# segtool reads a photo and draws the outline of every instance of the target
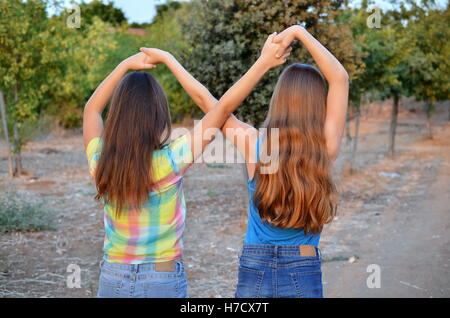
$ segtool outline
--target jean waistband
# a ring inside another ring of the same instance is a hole
[[[254,255],[277,256],[300,256],[300,250],[299,245],[282,245],[260,244],[244,244],[242,251],[242,255]],[[314,246],[317,255],[321,258],[321,253],[320,249],[316,246]]]
[[[147,272],[154,272],[156,271],[156,267],[155,263],[130,264],[109,262],[104,260],[100,261],[100,266],[107,269],[138,273]],[[183,268],[183,265],[182,260],[174,260],[175,263],[179,263]]]

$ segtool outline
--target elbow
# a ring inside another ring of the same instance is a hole
[[[342,68],[338,77],[340,82],[344,83],[348,83],[349,81],[349,76],[346,70],[342,66]]]
[[[329,76],[331,77],[327,79],[329,84],[332,85],[338,86],[339,87],[348,86],[349,84],[349,76],[346,70],[342,67],[334,73],[333,72],[333,76]]]
[[[339,152],[337,151],[332,151],[334,152],[329,152],[328,156],[330,161],[333,162],[336,160],[339,154]]]
[[[330,142],[332,143],[327,143],[327,151],[328,157],[331,162],[333,162],[338,158],[340,151],[340,147],[339,143],[335,142]]]

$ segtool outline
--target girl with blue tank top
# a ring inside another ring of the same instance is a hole
[[[337,192],[331,176],[332,164],[338,155],[344,130],[348,99],[348,75],[342,64],[303,27],[295,24],[272,38],[273,43],[279,45],[277,57],[284,59],[289,55],[291,42],[298,39],[310,53],[319,69],[312,66],[298,63],[288,66],[281,74],[274,90],[262,133],[231,115],[222,127],[223,134],[233,142],[245,159],[248,175],[249,208],[247,232],[240,259],[236,297],[323,297],[322,284],[321,258],[318,246],[323,226],[333,220],[337,204]],[[227,93],[240,90],[239,97],[230,102],[241,103],[250,92],[248,80],[241,78]],[[210,102],[203,105],[202,110],[207,113],[216,101],[212,96]]]

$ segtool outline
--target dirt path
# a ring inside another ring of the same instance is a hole
[[[357,260],[353,264],[346,261],[334,261],[326,262],[323,267],[325,286],[325,296],[330,297],[450,297],[450,147],[443,151],[442,146],[449,145],[450,135],[448,126],[440,130],[436,141],[410,143],[394,162],[381,162],[379,167],[399,174],[393,178],[385,177],[382,193],[365,199],[357,214],[346,215],[330,227],[329,232],[323,239],[337,241],[342,247],[347,248],[346,252],[356,256]],[[380,288],[368,288],[366,281],[369,275],[366,267],[371,264],[380,265],[381,283]],[[378,171],[377,167],[373,167],[371,171]]]
[[[343,178],[343,168],[349,157],[348,149],[344,148],[335,168],[341,199],[338,220],[325,228],[321,242],[324,260],[323,264],[325,295],[331,297],[392,297],[396,296],[413,297],[450,297],[449,283],[450,169],[450,123],[436,123],[434,141],[424,140],[424,120],[411,117],[401,119],[397,137],[398,157],[394,160],[385,159],[388,124],[384,118],[365,118],[362,122],[357,174]],[[11,233],[0,235],[0,297],[92,297],[96,295],[103,237],[102,209],[92,198],[95,192],[88,173],[80,136],[60,138],[51,136],[42,140],[29,143],[24,152],[24,168],[33,173],[34,177],[7,181],[4,148],[0,146],[0,192],[12,188],[28,199],[44,200],[47,207],[56,213],[57,230],[31,233]],[[190,297],[233,297],[237,275],[237,257],[245,233],[248,197],[243,166],[235,164],[203,164],[195,164],[188,172],[186,178],[186,193],[188,212],[185,240],[185,258]],[[70,263],[79,265],[82,271],[82,289],[70,289],[66,287],[67,267]],[[368,289],[366,285],[366,268],[368,264],[378,264],[381,268],[381,289]],[[356,255],[357,261],[351,264],[346,259]]]

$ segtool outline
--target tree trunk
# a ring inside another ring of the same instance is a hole
[[[346,116],[346,145],[350,145],[352,139],[350,131],[350,116],[349,111],[347,111]]]
[[[15,168],[14,175],[19,177],[22,175],[23,171],[22,165],[21,150],[21,143],[20,139],[19,130],[17,122],[14,122],[13,127],[13,132],[15,147],[15,159],[14,157],[15,163]]]
[[[22,165],[21,150],[22,145],[21,144],[19,129],[18,124],[15,120],[13,126],[14,148],[14,158],[15,164],[14,175],[19,176],[19,177],[22,175],[23,171]],[[18,97],[18,86],[16,83],[14,90],[14,101],[16,108],[19,100]]]
[[[350,164],[350,173],[352,174],[356,172],[356,155],[359,137],[359,133],[360,123],[361,113],[359,107],[358,108],[357,112],[355,115],[355,129],[351,153]]]
[[[6,108],[3,94],[0,90],[0,110],[1,114],[4,133],[5,137],[5,141],[7,150],[8,164],[8,169],[9,177],[12,178],[14,173],[13,168],[13,163],[11,151],[11,147],[9,139],[9,135],[7,123],[6,112]]]
[[[431,113],[429,112],[427,112],[427,127],[428,135],[428,139],[433,139],[432,125],[431,120]]]
[[[391,118],[389,136],[389,142],[388,155],[390,158],[394,158],[395,154],[395,137],[396,133],[397,123],[399,104],[399,96],[395,93],[393,97],[393,102],[391,114]]]
[[[427,134],[428,132],[427,138],[429,139],[433,139],[432,122],[431,117],[432,119],[432,113],[434,109],[434,105],[430,102],[427,102],[425,105],[425,110],[427,118],[426,127],[427,125]]]

